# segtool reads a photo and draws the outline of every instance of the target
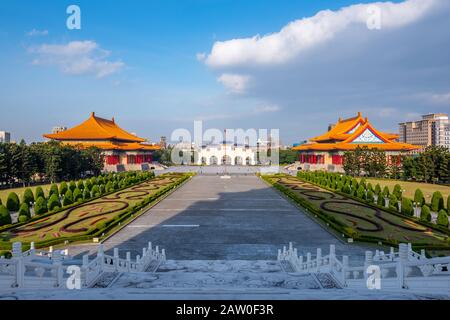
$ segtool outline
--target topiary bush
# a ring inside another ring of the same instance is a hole
[[[383,193],[382,191],[383,196],[389,196],[390,194],[389,188],[386,186],[383,188]]]
[[[396,184],[393,189],[393,190],[392,194],[396,196],[397,199],[401,199],[402,197],[402,190],[400,185],[398,184]]]
[[[408,198],[404,197],[402,200],[402,207],[401,209],[402,213],[409,216],[413,216],[414,212],[413,210],[412,201]]]
[[[39,215],[48,212],[47,204],[45,199],[43,197],[39,197],[36,201],[35,203],[34,210],[35,214]]]
[[[423,221],[430,222],[431,222],[431,211],[429,207],[427,205],[423,205],[421,211],[420,219]]]
[[[70,181],[68,187],[71,192],[73,192],[75,189],[77,187],[75,182],[74,181]]]
[[[88,188],[85,188],[83,192],[83,199],[85,200],[89,200],[91,197],[91,193]]]
[[[450,216],[450,194],[447,198],[447,212]],[[1,200],[0,203],[1,205]]]
[[[425,203],[425,198],[421,189],[419,188],[417,189],[416,190],[414,196],[414,202],[419,203],[422,207]]]
[[[0,226],[7,225],[12,223],[12,221],[9,210],[3,205],[0,205]]]
[[[35,199],[40,198],[38,197],[42,197],[45,198],[45,194],[42,188],[43,187],[38,186],[35,190]]]
[[[348,184],[346,184],[343,189],[343,192],[347,194],[350,194],[351,192],[350,185]]]
[[[18,211],[20,207],[20,203],[19,198],[15,192],[10,192],[7,198],[6,206],[9,211]]]
[[[374,193],[378,195],[382,194],[381,193],[381,188],[379,184],[378,183],[375,187]]]
[[[69,185],[69,189],[65,194],[63,200],[63,206],[67,206],[72,204],[74,202],[72,190],[71,192],[70,187]],[[75,187],[74,191],[76,189]]]
[[[372,190],[368,190],[366,200],[371,203],[375,202],[374,201],[374,194]]]
[[[448,218],[448,216],[445,210],[443,209],[441,209],[438,214],[437,220],[437,224],[444,227],[448,227],[449,223]]]
[[[29,188],[28,188],[24,190],[23,199],[23,203],[29,204],[33,202],[34,202],[35,199],[32,190]]]
[[[76,188],[73,193],[73,200],[74,204],[75,202],[82,201],[83,199],[83,195],[80,189]]]
[[[93,185],[91,192],[93,197],[97,197],[101,195],[100,190],[98,185]]]
[[[366,200],[366,191],[362,184],[361,183],[357,191],[357,195],[356,195],[359,199]]]
[[[66,182],[62,182],[59,187],[59,193],[60,195],[64,195],[68,190],[68,186]]]
[[[83,180],[79,180],[77,183],[77,187],[80,191],[84,190],[84,184]]]
[[[441,193],[439,191],[435,191],[432,196],[431,205],[431,210],[435,212],[439,212],[442,209],[444,209],[444,200]]]
[[[58,208],[62,206],[61,205],[59,198],[55,195],[52,195],[49,199],[47,204],[49,212],[55,210],[58,206]]]
[[[389,200],[390,206],[391,206],[396,210],[398,210],[398,199],[395,194],[391,194],[389,198]]]
[[[24,203],[23,202],[20,206],[18,213],[19,217],[22,216],[26,216],[28,218],[32,217],[31,216],[30,210],[28,204]]]

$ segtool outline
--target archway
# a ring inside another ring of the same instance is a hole
[[[243,161],[242,157],[238,156],[236,156],[234,161],[235,165],[242,165],[243,163]]]
[[[216,165],[218,164],[218,160],[216,156],[211,156],[210,160],[210,164],[212,165]]]

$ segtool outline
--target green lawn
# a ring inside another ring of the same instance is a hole
[[[166,187],[177,182],[186,176],[186,174],[176,173],[159,176],[150,180],[117,192],[99,198],[42,218],[10,230],[0,233],[0,239],[3,241],[9,241],[36,242],[60,238],[87,234],[92,229],[98,227],[98,224],[108,221],[123,213],[129,208],[140,203],[146,198]]]
[[[379,238],[387,240],[391,242],[408,242],[419,245],[447,245],[447,235],[424,226],[406,217],[398,216],[380,209],[372,207],[357,201],[321,188],[288,175],[267,176],[272,183],[276,183],[291,190],[304,199],[345,225],[347,228],[351,228],[361,235]]]
[[[394,180],[390,180],[370,178],[366,178],[366,181],[371,183],[374,187],[378,183],[381,187],[388,186],[389,190],[392,191],[395,185],[398,184],[401,186],[404,191],[403,196],[412,199],[414,198],[415,189],[420,188],[424,194],[427,203],[431,202],[431,198],[434,191],[440,191],[445,199],[450,195],[450,187],[441,185],[427,183],[413,182]]]
[[[22,187],[18,188],[2,189],[0,191],[0,200],[1,198],[3,204],[6,204],[7,197],[10,192],[14,192],[18,195],[20,200],[22,200],[23,193],[26,188],[30,188],[33,192],[33,194],[35,194],[35,190],[38,186],[34,186],[32,187]],[[43,189],[45,194],[47,195],[50,189],[51,184],[45,184],[39,186]]]

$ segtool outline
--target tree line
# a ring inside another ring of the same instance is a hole
[[[353,151],[348,151],[344,153],[343,169],[347,175],[354,176],[363,176],[379,178],[387,178],[419,181],[424,182],[442,183],[446,184],[450,183],[450,153],[447,148],[440,146],[429,146],[421,153],[417,155],[404,155],[394,156],[393,161],[388,163],[386,153],[382,150],[376,148],[358,147]]]
[[[17,184],[27,185],[33,182],[55,182],[71,180],[82,178],[88,174],[95,176],[99,175],[103,169],[104,163],[101,150],[95,147],[91,147],[85,149],[60,143],[56,141],[32,143],[27,145],[23,140],[19,143],[0,143],[0,186],[13,186]]]

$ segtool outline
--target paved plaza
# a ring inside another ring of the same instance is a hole
[[[133,256],[141,253],[141,249],[149,240],[166,249],[167,259],[188,260],[276,260],[277,250],[291,241],[301,252],[314,251],[320,246],[326,253],[330,244],[336,244],[338,254],[357,255],[363,257],[364,248],[357,245],[348,245],[338,240],[256,176],[250,175],[232,175],[230,179],[224,179],[215,175],[197,175],[184,185],[130,224],[104,242],[107,251],[116,246],[120,249],[121,256],[130,251]],[[79,245],[70,249],[71,254],[93,252],[95,245]]]

